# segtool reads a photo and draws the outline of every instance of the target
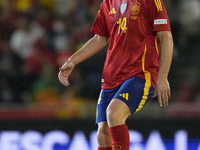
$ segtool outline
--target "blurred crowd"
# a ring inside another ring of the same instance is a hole
[[[91,58],[76,66],[69,79],[71,85],[66,89],[58,80],[57,75],[62,64],[88,40],[94,35],[90,30],[95,17],[99,9],[100,4],[102,0],[0,0],[0,102],[5,103],[12,103],[28,104],[32,103],[65,102],[69,103],[73,99],[70,105],[77,101],[74,105],[79,106],[87,100],[97,100],[100,89],[101,74],[105,57],[106,49],[101,51]],[[199,79],[199,70],[200,42],[200,0],[163,0],[165,4],[170,20],[175,45],[173,62],[169,77],[171,84],[172,92],[174,92],[173,99],[180,99],[184,90],[182,85],[188,83],[196,90],[200,90],[200,86],[196,84]],[[197,94],[192,97],[193,101],[199,95]]]
[[[59,98],[62,93],[65,92],[65,88],[59,83],[57,78],[58,70],[71,54],[72,54],[79,48],[90,38],[94,35],[90,31],[90,27],[99,7],[100,1],[95,0],[95,2],[91,0],[61,0],[57,1],[49,0],[1,0],[0,25],[0,76],[0,102],[26,102],[38,100],[45,100],[53,96]],[[97,65],[93,66],[93,62],[89,61],[76,68],[70,78],[71,86],[75,91],[76,89],[77,96],[80,95],[92,97],[96,94],[96,78],[99,78],[99,74],[101,70],[104,57],[101,57],[102,54],[98,54],[98,58],[95,60]],[[92,89],[90,92],[86,88],[88,84],[92,84]],[[40,97],[45,95],[46,98]],[[87,84],[84,80],[88,82]]]

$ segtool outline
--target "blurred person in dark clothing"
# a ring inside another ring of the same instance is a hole
[[[8,0],[4,2],[1,7],[0,12],[0,25],[1,29],[0,27],[1,36],[2,36],[8,40],[8,38],[9,40],[12,33],[17,27],[16,25],[18,17],[19,17],[19,12],[16,10],[14,8],[11,0]]]
[[[23,79],[22,70],[21,72],[23,61],[18,55],[13,52],[10,46],[8,41],[6,40],[1,39],[0,42],[0,83],[0,97],[1,101],[8,102],[22,101],[20,99],[20,95],[22,91],[22,88],[20,83]]]

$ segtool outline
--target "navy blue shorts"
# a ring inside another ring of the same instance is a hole
[[[113,89],[107,89],[109,90],[103,89],[101,90],[98,101],[97,106],[96,123],[104,121],[106,121],[106,110],[108,106],[112,99],[119,99],[126,103],[128,107],[129,107],[132,114],[137,112],[142,109],[143,106],[151,99],[154,94],[154,88],[152,87],[150,82],[146,82],[146,79],[141,78],[137,77],[134,76],[126,80],[121,84]]]

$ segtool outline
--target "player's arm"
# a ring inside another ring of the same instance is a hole
[[[160,65],[158,74],[158,78],[156,84],[155,92],[154,97],[156,96],[158,97],[159,105],[164,107],[168,105],[168,101],[171,96],[170,87],[168,81],[168,75],[170,68],[172,59],[173,47],[173,40],[172,36],[171,31],[158,31],[157,34],[158,38],[159,37],[161,44],[161,52]]]
[[[94,37],[90,39],[87,43],[85,43],[83,47],[71,56],[63,65],[60,69],[60,71],[58,75],[60,82],[66,86],[68,86],[69,85],[68,78],[72,71],[75,65],[78,64],[83,61],[92,56],[102,49],[104,47],[105,47],[109,40],[109,38],[108,37],[98,36],[100,35],[95,35]]]
[[[96,35],[88,41],[81,49],[71,56],[68,60],[69,61],[73,62],[74,66],[75,65],[83,61],[92,56],[102,49],[103,48],[105,47],[109,40],[109,38],[108,37],[98,36],[100,35]]]

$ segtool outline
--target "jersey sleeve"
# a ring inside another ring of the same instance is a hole
[[[103,7],[102,5],[104,4],[101,4],[101,6],[99,12],[98,12],[95,20],[91,29],[91,33],[92,32],[95,34],[105,37],[109,37],[109,33],[107,27],[106,20],[105,16],[103,12]]]
[[[149,17],[151,24],[153,28],[153,31],[162,31],[166,30],[169,31],[171,30],[170,25],[169,19],[167,14],[166,9],[162,0],[148,0],[149,4],[148,13],[149,11]]]

